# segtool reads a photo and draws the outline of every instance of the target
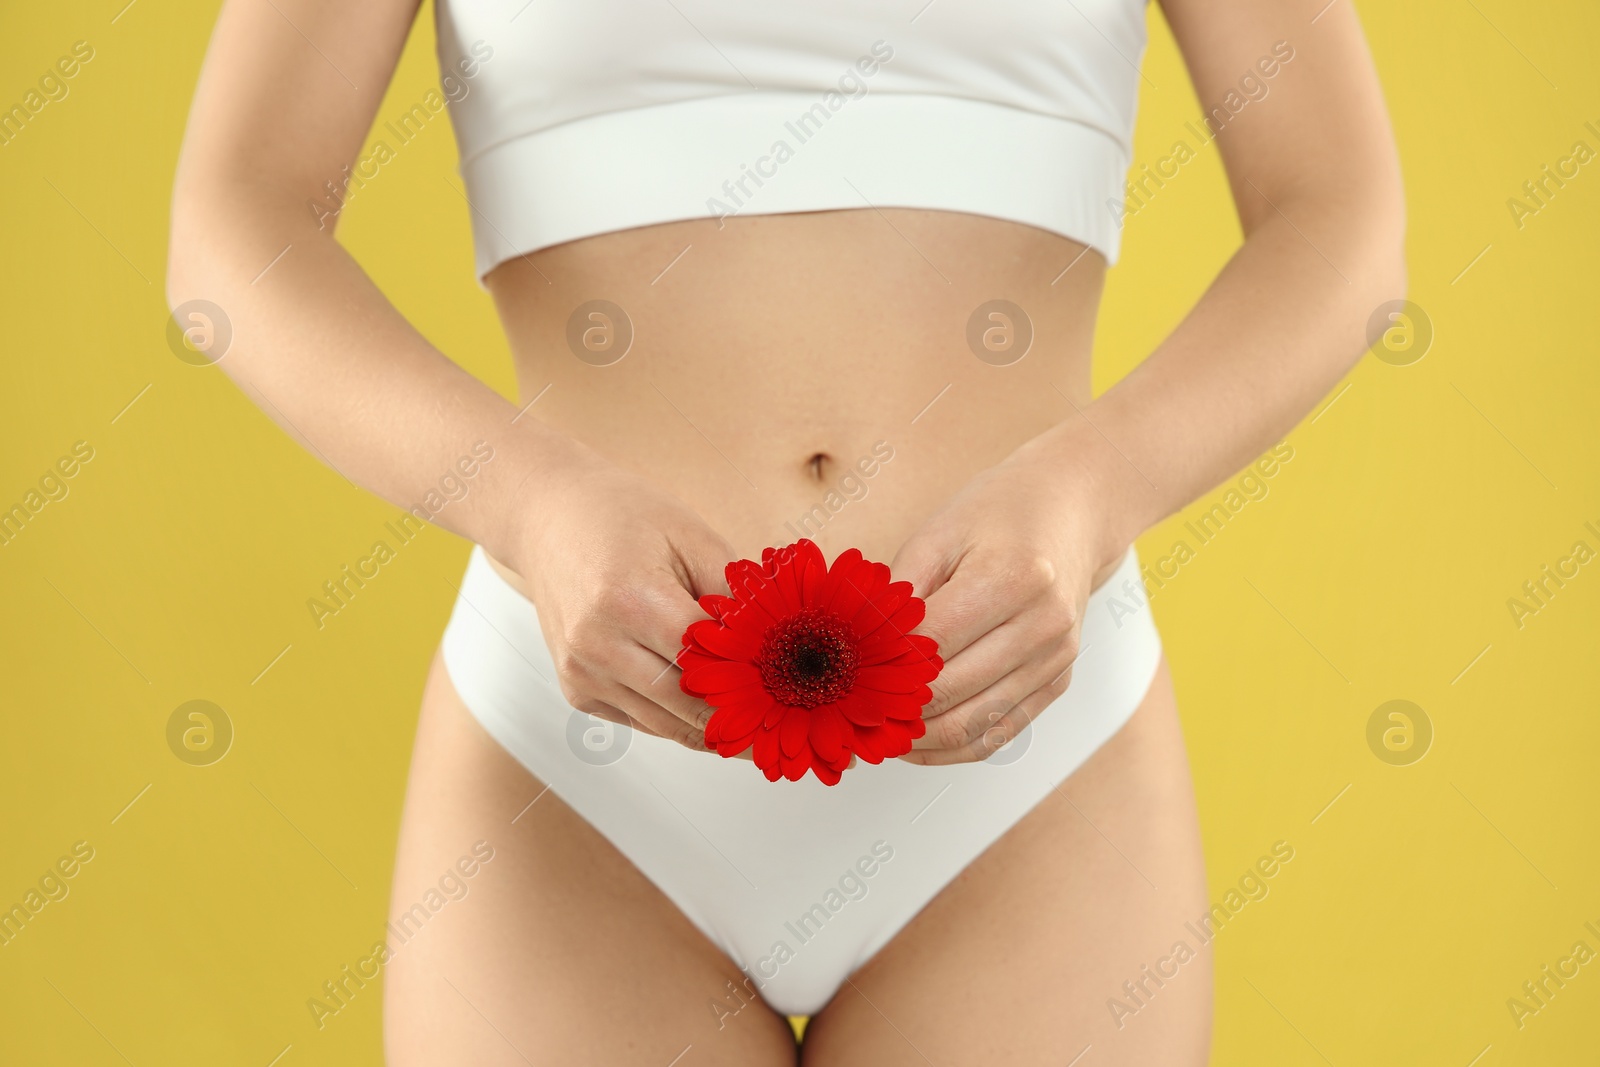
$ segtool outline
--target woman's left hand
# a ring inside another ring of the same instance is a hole
[[[1031,442],[997,465],[982,472],[933,515],[907,540],[890,565],[894,578],[909,580],[928,606],[925,620],[915,631],[936,639],[945,668],[932,684],[933,700],[923,709],[927,732],[902,759],[917,764],[936,765],[983,760],[1016,736],[1047,705],[1066,691],[1079,648],[1080,623],[1090,590],[1112,572],[1128,546],[1118,541],[1093,478],[1040,442]]]

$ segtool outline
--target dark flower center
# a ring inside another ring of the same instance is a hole
[[[854,683],[858,657],[856,637],[847,623],[834,614],[813,609],[806,609],[776,623],[765,633],[758,661],[765,687],[776,700],[785,705],[810,708],[837,700],[850,691]]]

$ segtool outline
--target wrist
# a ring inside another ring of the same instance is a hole
[[[1087,539],[1091,562],[1098,571],[1107,571],[1121,561],[1132,542],[1160,517],[1157,489],[1113,440],[1081,415],[1048,430],[1019,449],[1015,457],[1041,465],[1048,473],[1044,482],[1056,490],[1071,524]]]
[[[503,451],[508,461],[503,469],[504,476],[497,488],[492,520],[481,543],[487,553],[519,576],[527,577],[539,554],[541,531],[560,507],[559,500],[565,486],[593,453],[566,435],[530,420],[529,424],[515,426],[504,437]]]

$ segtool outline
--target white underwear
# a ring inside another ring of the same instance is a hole
[[[1121,728],[1144,698],[1160,660],[1161,642],[1143,594],[1135,551],[1089,599],[1070,688],[1013,741],[982,763],[927,768],[892,759],[875,766],[859,762],[832,788],[814,778],[770,783],[748,760],[723,758],[581,714],[565,703],[534,607],[474,549],[443,642],[443,659],[460,697],[491,736],[615,846],[733,961],[772,1008],[790,1015],[812,1015],[951,880],[1035,806]]]

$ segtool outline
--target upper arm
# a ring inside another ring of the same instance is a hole
[[[1216,137],[1245,233],[1292,201],[1335,207],[1347,220],[1352,212],[1387,229],[1403,226],[1403,196],[1392,134],[1378,79],[1351,0],[1335,0],[1324,9],[1322,0],[1160,0],[1186,63],[1203,109],[1213,129],[1222,127]]]
[[[188,209],[219,197],[239,204],[238,196],[299,204],[324,192],[323,182],[340,178],[344,167],[355,159],[386,91],[417,10],[420,0],[226,0],[214,29],[194,97],[175,183],[174,225]]]

